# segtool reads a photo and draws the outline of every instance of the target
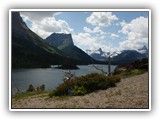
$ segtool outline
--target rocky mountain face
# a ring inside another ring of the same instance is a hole
[[[20,16],[19,12],[12,12],[12,24],[11,28],[12,49],[12,68],[23,68],[44,67],[48,67],[52,64],[62,64],[65,60],[65,62],[67,61],[71,62],[72,61],[73,63],[77,61],[75,61],[66,57],[64,57],[64,53],[55,47],[52,47],[45,43],[43,39],[29,29]]]
[[[46,42],[50,45],[56,47],[60,49],[67,46],[73,46],[74,45],[73,42],[71,35],[72,34],[67,34],[61,33],[63,34],[57,33],[53,33],[53,34],[49,36],[46,38]]]
[[[73,44],[73,42],[71,34],[58,33],[54,33],[52,34],[45,39],[46,43],[47,43],[52,46],[55,47],[56,47],[67,55],[67,56],[72,58],[83,62],[88,64],[94,62],[95,60],[79,48]]]
[[[103,61],[107,61],[106,55],[108,54],[104,52],[103,52],[101,48],[97,49],[99,50],[86,50],[85,52],[89,55],[96,60]]]

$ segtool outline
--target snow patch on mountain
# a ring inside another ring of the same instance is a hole
[[[123,53],[128,54],[131,52],[125,52],[128,51],[136,51],[141,54],[143,55],[141,56],[146,56],[147,58],[148,54],[148,50],[146,46],[142,47],[141,49],[135,50],[125,50],[111,51],[105,52],[100,48],[97,50],[86,50],[85,52],[93,58],[97,60],[104,61],[106,61],[109,56],[112,58],[114,58],[119,55]]]

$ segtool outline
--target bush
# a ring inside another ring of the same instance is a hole
[[[35,91],[35,89],[33,85],[31,84],[30,84],[27,90],[27,92],[31,92]]]
[[[39,89],[41,91],[45,91],[45,85],[44,84],[40,86]]]
[[[45,85],[44,84],[40,86],[36,87],[36,90],[32,84],[30,84],[27,90],[27,92],[40,91],[45,91]]]
[[[67,92],[69,92],[73,95],[75,96],[80,95],[85,95],[87,92],[85,88],[83,87],[85,86],[82,86],[74,85],[73,89],[69,91]]]
[[[55,96],[73,95],[84,95],[91,92],[98,90],[101,90],[106,89],[110,87],[114,87],[117,85],[114,83],[120,82],[120,77],[116,76],[106,76],[102,74],[94,73],[90,73],[92,74],[89,74],[85,76],[77,77],[70,80],[65,81],[54,90],[51,92],[49,94],[50,97]]]

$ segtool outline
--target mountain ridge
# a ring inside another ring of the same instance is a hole
[[[67,56],[77,60],[83,61],[83,62],[88,64],[96,61],[82,50],[76,46],[75,46],[73,42],[72,35],[70,34],[58,33],[54,33],[52,34],[45,39],[46,43],[47,43],[52,46],[56,47],[67,55],[69,55]]]
[[[100,48],[97,50],[86,50],[85,52],[93,58],[97,60],[103,61],[107,61],[107,57],[111,56],[112,63],[117,64],[128,64],[126,63],[132,62],[139,59],[146,58],[148,57],[148,48],[147,50],[146,46],[142,47],[141,49],[135,50],[125,50],[109,53],[111,52],[105,52]]]

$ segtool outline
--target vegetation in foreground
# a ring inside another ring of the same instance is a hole
[[[64,83],[63,83],[56,88],[56,89],[49,93],[49,95],[50,97],[55,96],[65,96],[69,95],[71,96],[84,95],[95,91],[100,90],[106,89],[111,87],[115,87],[117,82],[120,82],[120,77],[116,76],[107,76],[103,74],[93,73],[89,74],[88,74],[84,76],[78,77],[76,77],[72,79],[64,81]]]
[[[24,92],[17,94],[13,95],[12,98],[16,100],[21,99],[27,98],[27,97],[36,95],[40,95],[48,92],[44,91],[33,91],[31,92]]]
[[[137,60],[131,63],[126,65],[119,66],[118,65],[114,71],[113,75],[117,75],[122,78],[129,77],[142,74],[148,71],[148,59],[142,58],[144,59]]]
[[[42,85],[35,88],[31,83],[28,87],[29,88],[25,91],[27,92],[19,92],[12,96],[12,98],[14,98],[16,100],[28,97],[29,96],[37,95],[45,93],[47,93],[47,91],[45,91],[45,86],[43,83]]]
[[[137,75],[143,74],[144,73],[148,71],[141,69],[143,70],[135,69],[134,70],[128,71],[126,71],[122,73],[115,75],[118,76],[121,78],[125,78],[130,77]]]

